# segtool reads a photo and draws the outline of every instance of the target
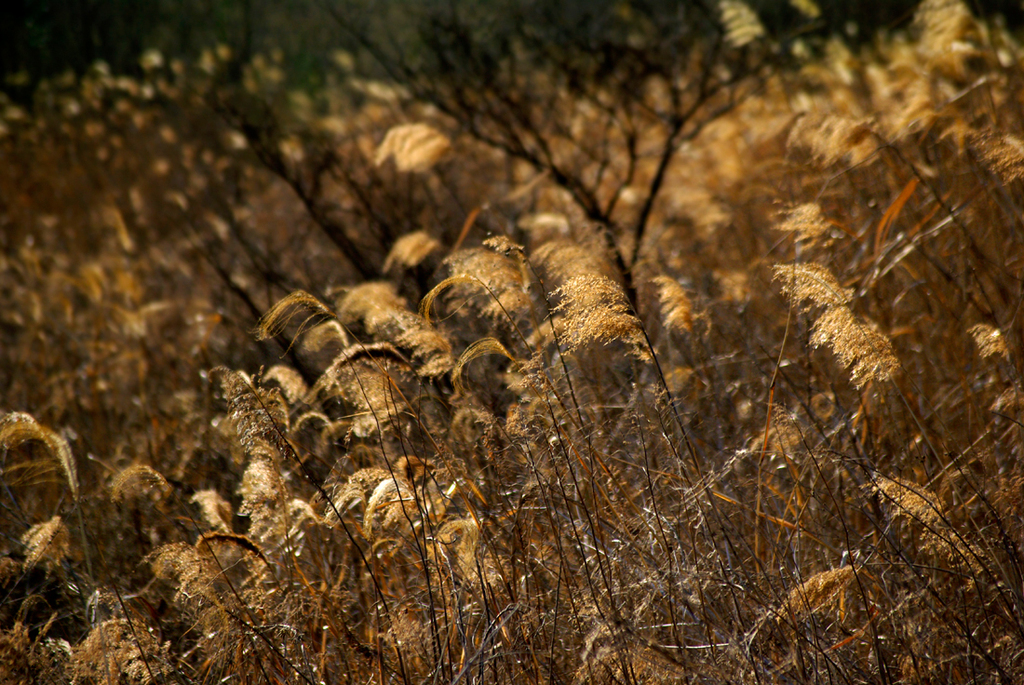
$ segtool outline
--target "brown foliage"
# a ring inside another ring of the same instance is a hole
[[[52,87],[32,115],[5,115],[3,194],[0,336],[2,510],[7,531],[0,568],[0,659],[15,682],[616,682],[1020,682],[1024,671],[1020,285],[1024,277],[1020,159],[1022,66],[1013,36],[947,1],[923,3],[909,37],[893,35],[855,53],[835,39],[815,45],[799,68],[727,80],[696,56],[679,55],[687,80],[615,66],[596,85],[531,74],[531,93],[468,93],[446,114],[380,83],[334,83],[309,107],[251,64],[240,92],[220,86],[215,55],[199,66],[150,70],[142,83],[100,73]],[[746,3],[718,2],[727,43],[753,51],[766,30]],[[718,79],[707,94],[690,90],[702,74]],[[457,119],[467,106],[494,118]],[[688,101],[702,113],[677,122]]]

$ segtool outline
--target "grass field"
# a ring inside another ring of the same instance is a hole
[[[977,22],[960,2],[927,1],[910,27],[851,49],[838,38],[793,49],[793,62],[771,69],[742,56],[760,36],[733,2],[725,46],[744,68],[727,73],[695,54],[677,80],[625,71],[589,87],[530,74],[528,98],[452,91],[449,109],[396,84],[356,79],[345,54],[321,92],[289,91],[276,55],[257,57],[236,87],[218,78],[229,55],[213,50],[191,64],[145,55],[145,79],[120,78],[102,68],[42,85],[32,111],[4,103],[0,123],[0,485],[0,681],[15,683],[1024,683],[1024,51],[1000,24]]]

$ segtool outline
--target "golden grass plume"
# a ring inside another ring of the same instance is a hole
[[[402,172],[422,172],[428,170],[441,160],[451,147],[450,141],[443,133],[425,123],[416,123],[395,126],[388,131],[375,154],[375,165],[380,166],[389,158],[393,158],[397,169]]]
[[[488,337],[472,343],[460,356],[452,371],[451,375],[453,384],[457,391],[463,394],[466,390],[462,377],[462,373],[466,364],[475,359],[486,354],[500,354],[514,363],[517,361],[501,342],[494,338]]]
[[[509,319],[514,320],[515,315],[529,305],[524,276],[518,262],[513,258],[488,249],[480,248],[470,248],[458,252],[446,259],[445,263],[453,274],[433,288],[421,301],[420,309],[421,315],[428,316],[434,301],[442,292],[451,289],[456,296],[466,298],[479,294],[481,289],[487,297],[481,306],[482,313],[496,320]],[[515,245],[494,242],[498,249],[516,254]]]
[[[544,243],[532,253],[533,261],[542,267],[546,274],[557,283],[562,283],[574,276],[585,274],[601,276],[613,281],[618,278],[617,271],[609,259],[605,250],[597,246],[596,240],[590,240],[585,244],[565,239],[556,239]]]
[[[280,334],[288,323],[300,312],[304,310],[310,312],[299,328],[301,333],[310,321],[319,317],[336,318],[335,313],[318,299],[307,292],[301,290],[297,290],[279,301],[263,315],[254,330],[255,335],[257,340],[263,340]]]
[[[76,464],[69,445],[66,440],[50,428],[40,425],[31,415],[20,412],[10,412],[0,420],[0,446],[9,451],[29,441],[37,441],[43,444],[58,462],[63,470],[73,497],[76,501],[79,497],[79,484]]]
[[[385,273],[389,273],[396,267],[411,268],[417,266],[425,260],[428,256],[441,248],[441,243],[426,231],[422,230],[404,235],[397,239],[387,255],[382,269]]]
[[[921,522],[931,525],[941,524],[942,518],[942,510],[936,495],[923,487],[902,479],[879,476],[873,486],[874,490],[884,495],[885,499],[903,513]]]
[[[75,682],[94,682],[112,685],[122,682],[140,683],[145,684],[163,682],[175,672],[169,656],[170,642],[161,643],[150,629],[139,621],[129,621],[122,618],[113,618],[96,625],[82,643],[73,649],[72,672]]]
[[[787,610],[794,618],[798,620],[813,612],[828,608],[840,595],[853,580],[855,573],[853,566],[845,566],[838,568],[832,569],[815,574],[790,591],[786,603]]]
[[[870,381],[883,381],[890,380],[900,368],[899,361],[894,352],[889,338],[869,325],[860,322],[847,307],[833,307],[818,318],[813,327],[811,344],[816,347],[825,345],[830,346],[844,367],[851,367],[851,379],[856,387],[861,388]]]
[[[623,341],[630,345],[632,354],[642,360],[649,360],[650,354],[647,348],[641,322],[631,312],[624,291],[618,283],[602,276],[585,275],[569,278],[557,292],[563,298],[555,310],[564,315],[565,334],[563,341],[568,351],[572,352],[596,342],[607,344],[615,340]]]
[[[973,136],[974,141],[981,153],[983,159],[1001,179],[1005,183],[1011,183],[1024,177],[1024,139],[1012,134],[1004,134],[1000,136]]]
[[[340,320],[345,324],[361,322],[371,335],[381,332],[386,332],[385,328],[393,321],[396,313],[408,311],[406,300],[399,295],[395,285],[387,281],[372,281],[357,285],[347,290],[338,298],[337,307]]]
[[[1000,356],[1009,359],[1009,349],[1005,338],[999,329],[987,324],[977,324],[968,329],[969,334],[971,335],[979,349],[981,357]]]
[[[685,288],[676,280],[670,277],[662,275],[654,278],[653,282],[659,286],[659,296],[661,303],[663,315],[662,319],[666,328],[679,332],[692,332],[694,321],[693,305]]]
[[[247,454],[253,454],[261,445],[268,444],[273,445],[279,449],[290,450],[283,436],[289,425],[289,416],[288,407],[283,395],[279,389],[273,388],[269,389],[261,388],[245,374],[219,366],[212,374],[219,377],[240,442]]]
[[[873,137],[873,122],[869,119],[817,112],[812,112],[801,116],[791,130],[788,140],[789,147],[806,149],[822,166],[830,166],[842,160],[855,164],[861,163],[874,153],[878,146]]]
[[[251,521],[249,531],[251,536],[263,543],[274,543],[287,531],[286,487],[282,477],[280,464],[276,453],[272,450],[257,447],[254,451],[253,456],[243,475],[242,482],[238,490],[242,500],[238,513],[243,516],[248,516]]]
[[[230,532],[232,528],[231,523],[233,516],[231,506],[216,490],[206,489],[197,492],[190,498],[190,502],[199,505],[204,521],[212,528],[220,532]]]
[[[789,0],[789,4],[801,14],[808,19],[817,19],[821,14],[821,10],[817,3],[812,0]]]
[[[766,32],[764,27],[755,11],[747,4],[739,0],[719,0],[718,7],[721,22],[725,31],[726,41],[736,48],[741,48],[765,36]]]
[[[976,22],[966,4],[960,0],[924,0],[918,6],[914,16],[914,23],[921,33],[921,44],[928,51],[935,54],[956,49],[956,44],[972,36],[976,28]]]
[[[279,364],[272,367],[264,373],[262,378],[264,383],[275,382],[281,389],[288,403],[293,404],[304,399],[309,394],[309,387],[300,373],[295,369],[289,366]]]
[[[810,243],[820,243],[828,235],[831,225],[824,216],[820,206],[816,203],[806,203],[797,206],[788,211],[783,221],[775,226],[776,230],[792,233],[798,240]]]
[[[60,515],[53,517],[47,521],[34,525],[22,536],[21,541],[27,548],[25,567],[29,569],[41,563],[50,568],[55,568],[68,554],[70,547],[70,534]]]
[[[368,333],[383,341],[389,341],[410,350],[414,359],[418,362],[416,373],[427,378],[438,376],[450,370],[454,362],[451,352],[451,344],[445,335],[431,325],[428,319],[409,310],[405,299],[400,296],[395,285],[385,281],[375,281],[357,285],[346,292],[339,298],[338,307],[340,319],[346,323],[361,322]]]
[[[122,501],[129,497],[135,497],[150,491],[157,491],[160,497],[166,496],[170,491],[170,486],[164,476],[148,465],[136,464],[123,470],[116,476],[111,485],[111,498],[116,502]]]
[[[774,267],[774,279],[780,281],[782,291],[794,302],[809,300],[814,304],[829,307],[835,307],[848,304],[852,299],[853,291],[842,287],[836,278],[827,268],[813,262],[805,264],[779,264]]]
[[[307,351],[318,352],[332,345],[338,345],[345,348],[350,345],[349,335],[337,320],[331,319],[315,326],[306,333],[301,342],[301,348]]]
[[[872,488],[883,496],[899,513],[924,526],[923,536],[924,548],[939,554],[953,564],[975,573],[972,579],[975,583],[978,577],[984,573],[991,563],[984,551],[957,532],[946,517],[937,495],[926,488],[902,479],[878,477]]]
[[[390,343],[378,343],[373,345],[355,345],[339,354],[314,385],[307,400],[311,402],[317,399],[339,398],[353,406],[350,429],[355,436],[365,437],[379,431],[391,430],[402,411],[398,403],[401,399],[394,389],[394,384],[403,371],[412,367]]]

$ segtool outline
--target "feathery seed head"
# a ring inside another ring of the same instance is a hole
[[[399,296],[395,284],[388,282],[370,282],[354,287],[341,297],[338,306],[343,321],[361,321],[368,332],[380,339],[387,339],[411,350],[413,357],[420,363],[416,370],[420,376],[435,377],[448,371],[453,364],[450,342],[441,332],[431,326],[427,319],[410,311],[405,300]]]
[[[839,358],[843,366],[851,367],[851,379],[856,387],[861,388],[868,382],[873,380],[882,381],[891,379],[899,368],[899,362],[887,337],[870,326],[859,322],[847,307],[838,306],[830,309],[818,318],[814,325],[810,343],[816,347],[824,345],[830,346]]]
[[[441,160],[451,147],[450,139],[434,128],[424,123],[417,123],[396,126],[390,129],[375,153],[375,165],[380,166],[389,158],[393,158],[397,169],[402,172],[422,172],[428,170]]]
[[[278,364],[270,368],[263,376],[263,383],[276,382],[281,389],[288,404],[293,404],[300,401],[308,395],[309,389],[301,374],[292,367]]]
[[[513,241],[505,235],[497,235],[485,240],[483,244],[494,251],[505,256],[510,256],[514,254],[520,259],[524,253],[524,247]]]
[[[800,117],[791,130],[788,140],[789,147],[807,149],[822,166],[830,166],[842,160],[846,160],[853,164],[857,164],[868,158],[878,147],[872,137],[873,125],[871,120],[831,114],[817,113],[809,113]]]
[[[826,267],[809,262],[808,264],[779,264],[774,267],[774,278],[781,282],[781,289],[794,303],[809,299],[814,304],[829,307],[836,307],[848,304],[852,299],[853,291],[842,287],[832,273]]]
[[[827,237],[831,226],[822,213],[820,206],[816,203],[805,203],[790,210],[783,221],[774,228],[794,234],[798,240],[809,242],[819,242],[821,238]]]
[[[560,213],[543,212],[521,216],[517,222],[517,226],[529,236],[531,245],[542,245],[556,239],[564,240],[570,233],[571,229],[568,217]]]
[[[1005,134],[1000,136],[982,135],[973,135],[973,141],[980,151],[984,160],[1001,179],[1005,183],[1011,183],[1024,177],[1024,139],[1012,134]]]
[[[111,486],[112,500],[121,501],[129,496],[137,496],[145,491],[157,490],[162,497],[170,493],[171,487],[163,476],[148,465],[136,464],[120,472],[114,480]]]
[[[231,521],[233,517],[231,506],[217,491],[210,489],[197,491],[190,499],[191,502],[199,505],[204,519],[211,528],[220,532],[231,532]]]
[[[11,450],[26,442],[37,441],[43,444],[63,469],[73,498],[77,500],[79,496],[79,487],[76,463],[66,440],[50,428],[40,425],[31,415],[19,412],[12,412],[0,418],[0,447],[6,450]]]
[[[70,546],[70,535],[60,516],[55,516],[47,521],[33,526],[22,536],[21,541],[28,549],[25,564],[26,569],[30,569],[42,562],[48,568],[55,568],[68,554]]]
[[[542,245],[533,252],[533,258],[554,282],[563,283],[571,277],[584,274],[607,279],[614,282],[618,277],[616,269],[606,255],[604,250],[594,245],[584,245],[568,240],[552,240]]]
[[[640,321],[632,314],[622,288],[618,283],[602,276],[586,275],[569,278],[556,292],[562,299],[556,310],[564,315],[565,334],[564,341],[568,351],[574,351],[595,342],[606,344],[614,340],[620,340],[630,344],[634,355],[643,360],[650,359]]]
[[[397,239],[388,254],[383,265],[383,272],[390,273],[395,267],[412,268],[419,265],[431,254],[441,248],[441,243],[426,231],[421,230],[404,235]]]
[[[219,366],[213,373],[220,375],[222,387],[243,449],[251,455],[263,445],[273,445],[278,448],[290,449],[284,444],[282,432],[287,430],[289,417],[287,403],[279,389],[264,389],[251,382],[245,374],[227,369]]]
[[[722,24],[725,31],[726,40],[734,47],[741,48],[765,36],[765,29],[758,16],[751,7],[741,0],[719,0],[718,7]]]
[[[399,296],[395,285],[387,281],[374,281],[361,284],[347,290],[337,301],[337,308],[339,317],[343,323],[361,322],[372,336],[382,329],[393,319],[396,312],[407,312],[408,308],[406,300]]]
[[[975,20],[967,6],[962,0],[924,0],[918,6],[914,16],[914,23],[921,32],[921,44],[929,54],[935,54],[950,51],[959,43],[972,37],[977,27]]]
[[[998,355],[1008,359],[1009,357],[1009,349],[1005,338],[1000,330],[988,324],[976,324],[967,330],[973,338],[977,346],[982,357],[986,357]]]
[[[937,497],[928,490],[923,487],[902,479],[879,476],[873,486],[875,491],[883,494],[886,500],[898,509],[900,513],[906,514],[917,520],[930,525],[936,525],[941,522],[942,514]]]
[[[310,312],[300,327],[300,333],[311,319],[318,317],[335,318],[334,312],[312,295],[302,290],[298,290],[290,294],[278,302],[268,311],[261,318],[254,331],[257,340],[263,340],[280,334],[288,323],[302,310]]]
[[[856,572],[852,566],[844,566],[839,568],[827,570],[814,575],[790,591],[786,604],[790,614],[798,620],[811,613],[829,607],[852,581]]]
[[[659,285],[659,296],[662,304],[663,318],[664,325],[671,330],[679,332],[692,332],[694,320],[693,307],[685,288],[674,279],[667,276],[658,276],[652,280]]]
[[[480,294],[479,285],[485,286],[487,299],[482,302],[482,311],[494,320],[501,320],[518,312],[529,306],[529,299],[525,290],[525,280],[519,264],[512,258],[488,249],[480,248],[473,248],[458,251],[445,261],[452,273],[451,287],[456,296],[466,298]],[[514,244],[508,241],[508,250],[515,253]]]

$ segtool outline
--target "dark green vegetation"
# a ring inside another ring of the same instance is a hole
[[[6,103],[0,141],[0,295],[0,533],[0,675],[5,682],[154,683],[486,682],[1017,683],[1024,679],[1024,495],[1021,304],[1024,300],[1024,53],[1005,29],[977,21],[960,2],[925,2],[909,29],[853,50],[838,40],[789,47],[785,65],[746,5],[725,1],[667,42],[637,14],[622,19],[636,30],[580,44],[531,35],[489,47],[485,23],[464,41],[447,41],[460,22],[441,25],[421,54],[392,53],[385,42],[368,43],[389,79],[361,77],[343,52],[315,90],[288,88],[283,54],[257,55],[245,66],[214,50],[190,64],[147,54],[140,78],[115,77],[102,67],[42,86],[31,112]]]

